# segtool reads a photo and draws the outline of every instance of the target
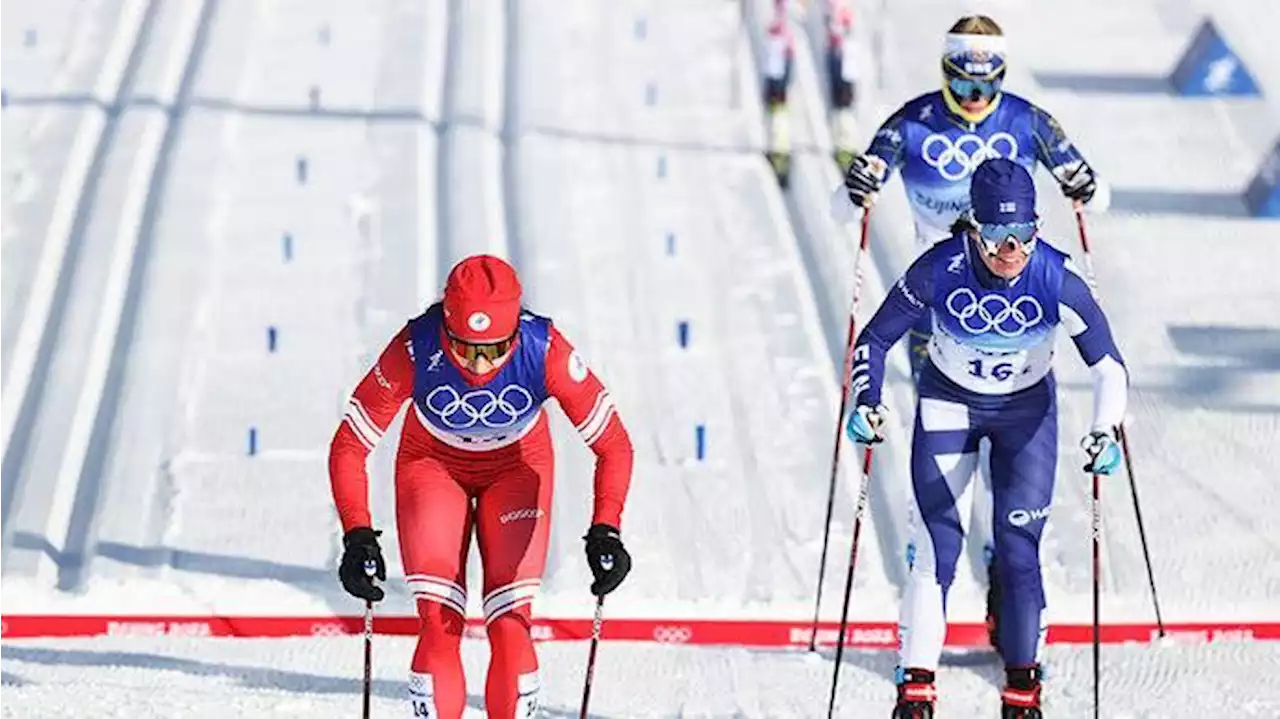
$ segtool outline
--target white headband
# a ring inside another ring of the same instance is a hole
[[[951,33],[946,36],[945,57],[949,57],[971,52],[984,52],[996,55],[1005,55],[1007,50],[1006,40],[1003,36]]]

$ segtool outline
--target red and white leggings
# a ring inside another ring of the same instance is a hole
[[[533,716],[536,707],[538,686],[537,660],[529,633],[531,605],[541,582],[548,547],[554,459],[546,417],[517,444],[485,452],[470,452],[447,446],[422,432],[404,438],[396,464],[396,513],[403,565],[422,623],[411,669],[410,693],[416,716],[450,719],[461,718],[467,700],[460,650],[466,606],[466,560],[473,528],[477,537],[483,566],[483,608],[491,654],[484,700],[489,717],[503,718]]]

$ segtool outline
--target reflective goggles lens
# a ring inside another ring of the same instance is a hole
[[[468,343],[450,336],[449,340],[451,348],[454,353],[468,362],[472,362],[482,356],[492,363],[506,355],[510,350],[514,340],[514,336],[498,342],[478,344]]]
[[[1004,224],[985,224],[979,226],[979,238],[988,254],[996,254],[1000,248],[1007,243],[1012,242],[1025,252],[1030,253],[1034,247],[1038,227],[1036,222],[1023,222]]]
[[[998,78],[993,80],[979,80],[968,78],[950,78],[947,83],[953,96],[959,101],[984,99],[991,100],[1000,90],[1002,79]]]

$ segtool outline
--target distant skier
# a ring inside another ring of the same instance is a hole
[[[467,698],[460,653],[467,599],[465,563],[473,527],[477,535],[484,572],[483,608],[491,655],[484,699],[489,716],[508,718],[536,715],[539,688],[538,665],[529,632],[532,603],[544,569],[550,529],[554,460],[548,420],[542,405],[554,397],[596,456],[593,523],[584,536],[594,595],[608,594],[624,580],[632,564],[618,533],[632,470],[632,445],[606,388],[550,320],[521,308],[521,285],[514,269],[496,256],[478,255],[463,260],[450,272],[442,300],[405,324],[355,389],[332,443],[329,460],[333,495],[344,532],[340,579],[347,593],[376,602],[385,595],[361,569],[367,559],[376,561],[378,580],[386,580],[385,564],[369,512],[367,457],[403,405],[409,402],[395,465],[396,521],[405,575],[421,618],[420,637],[412,660],[409,691],[415,717],[461,718]]]
[[[843,182],[832,197],[836,218],[850,222],[861,208],[870,208],[893,169],[900,169],[914,220],[920,251],[949,236],[969,204],[969,179],[980,162],[991,157],[1005,157],[1031,170],[1038,162],[1048,168],[1067,198],[1101,212],[1109,205],[1110,190],[1064,133],[1059,123],[1040,107],[1001,88],[1006,72],[1007,43],[998,24],[986,15],[964,16],[949,29],[941,62],[943,87],[910,100],[881,125],[865,154],[854,156]],[[990,485],[985,476],[974,492],[970,522],[973,539],[983,543],[988,562],[991,551]],[[928,352],[931,325],[924,315],[909,334],[908,351],[914,375],[918,377]],[[988,566],[988,621],[997,644],[999,582]],[[978,465],[983,474],[988,473],[985,460]]]
[[[793,71],[796,42],[790,25],[792,0],[773,0],[773,15],[767,30],[764,59],[764,103],[767,123],[768,159],[782,187],[788,186],[792,149],[790,121],[788,111],[789,90]],[[848,0],[825,0],[824,12],[826,33],[825,59],[830,103],[829,121],[834,147],[834,158],[843,170],[848,167],[855,154],[853,105],[856,91],[853,21],[853,13]]]
[[[915,528],[915,553],[900,613],[901,650],[895,719],[930,719],[936,696],[934,679],[946,631],[945,598],[954,578],[964,536],[955,502],[973,474],[979,440],[988,439],[996,521],[994,569],[1001,582],[999,641],[1008,679],[1002,693],[1003,719],[1039,719],[1041,691],[1038,656],[1045,600],[1038,545],[1050,510],[1057,460],[1057,406],[1052,364],[1057,327],[1065,328],[1094,378],[1094,420],[1082,443],[1088,457],[1087,473],[1111,474],[1122,459],[1115,432],[1125,412],[1128,376],[1105,316],[1068,256],[1039,238],[1034,185],[1028,170],[1014,161],[995,157],[980,164],[972,174],[970,222],[958,224],[950,237],[930,247],[897,282],[857,340],[851,382],[855,407],[847,419],[846,432],[855,442],[881,442],[885,410],[881,403],[886,351],[922,317],[934,327],[919,378],[911,461],[913,491],[921,525]]]
[[[853,112],[857,94],[857,70],[854,25],[854,14],[849,0],[826,0],[826,61],[829,86],[831,136],[834,144],[834,158],[842,171],[847,170],[857,152],[855,148],[855,122]]]
[[[790,26],[790,10],[791,0],[773,0],[773,16],[767,32],[763,73],[764,77],[764,103],[766,115],[768,148],[766,155],[781,185],[787,187],[789,180],[791,149],[791,135],[787,108],[788,92],[794,63],[795,41]]]

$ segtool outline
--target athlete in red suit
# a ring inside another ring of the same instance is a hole
[[[395,466],[397,524],[404,568],[422,622],[409,682],[415,717],[461,718],[467,696],[459,650],[466,606],[465,561],[474,528],[483,562],[483,609],[492,653],[484,694],[490,717],[533,716],[538,700],[537,660],[529,634],[531,604],[544,569],[552,510],[553,454],[544,403],[554,397],[596,455],[593,522],[585,538],[594,594],[601,596],[617,588],[630,569],[630,558],[620,540],[619,527],[632,469],[632,446],[607,390],[550,320],[521,309],[521,286],[513,268],[497,257],[482,255],[464,259],[449,274],[443,300],[406,324],[355,389],[331,446],[329,463],[333,495],[344,532],[344,553],[339,573],[345,590],[359,598],[379,601],[384,595],[362,568],[371,558],[377,579],[386,580],[385,568],[368,507],[367,457],[403,405],[409,403]]]

